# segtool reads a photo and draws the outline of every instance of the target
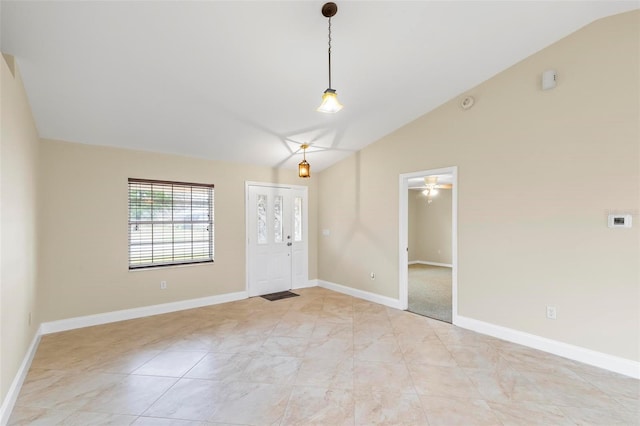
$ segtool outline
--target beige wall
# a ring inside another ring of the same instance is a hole
[[[37,293],[37,214],[38,210],[37,195],[37,176],[39,139],[18,69],[14,70],[13,57],[0,58],[1,77],[0,90],[1,105],[0,110],[0,236],[1,244],[0,267],[0,402],[4,399],[39,325],[37,313],[35,309]],[[29,313],[33,313],[33,321],[29,324]]]
[[[408,225],[409,261],[419,261],[439,263],[448,265],[452,264],[452,191],[448,189],[440,189],[438,194],[432,198],[432,203],[427,203],[427,199],[418,190],[409,190],[408,197]]]
[[[42,257],[41,261],[42,313],[43,321],[47,321],[235,292],[245,291],[245,181],[255,181],[310,185],[309,194],[309,279],[316,279],[316,240],[317,230],[315,177],[307,181],[298,178],[295,170],[274,171],[270,168],[219,162],[178,156],[45,140],[42,145],[42,206],[45,212],[42,216]],[[211,264],[129,271],[127,245],[127,181],[129,177],[215,184],[215,262]],[[166,280],[169,288],[160,291],[160,280]]]
[[[321,173],[318,200],[320,229],[331,229],[331,236],[319,238],[318,278],[397,299],[398,295],[398,174],[458,165],[458,256],[458,307],[460,315],[633,360],[640,361],[640,284],[638,262],[640,251],[639,95],[640,15],[637,11],[599,20],[499,74],[468,92],[477,99],[472,110],[460,110],[458,97],[401,128],[376,143]],[[610,209],[634,213],[635,226],[631,229],[608,229],[605,216]],[[560,78],[556,90],[540,90],[540,72],[555,67]],[[558,318],[554,321],[545,318],[545,305],[556,305]],[[376,281],[369,280],[368,272],[376,271]]]

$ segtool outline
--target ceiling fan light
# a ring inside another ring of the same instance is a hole
[[[426,196],[430,195],[429,194],[429,189],[426,189],[422,191],[422,194]]]
[[[434,188],[435,189],[431,189],[430,191],[430,195],[436,195],[440,192],[438,190]]]
[[[324,93],[322,97],[322,103],[317,109],[318,112],[329,113],[335,113],[339,111],[343,108],[343,105],[339,102],[337,98],[337,94],[335,90],[328,88]]]

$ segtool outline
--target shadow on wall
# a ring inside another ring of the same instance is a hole
[[[380,205],[373,186],[361,178],[363,174],[361,152],[355,152],[339,170],[339,177],[334,181],[323,180],[319,185],[327,187],[320,211],[324,210],[329,218],[326,223],[334,229],[325,229],[323,257],[324,279],[343,285],[369,291],[381,286],[382,281],[370,282],[370,273],[379,271],[379,259],[386,259],[391,242],[380,235],[375,223],[366,223],[367,212],[374,208],[391,210],[394,206]],[[339,280],[335,279],[336,274],[346,274]],[[365,250],[358,249],[358,253],[353,252],[356,247],[365,247]],[[335,200],[341,200],[339,205],[335,205]],[[355,253],[351,260],[346,259]],[[348,257],[345,253],[351,253]]]

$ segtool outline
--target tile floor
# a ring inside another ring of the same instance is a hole
[[[574,425],[639,425],[639,381],[451,326],[451,325],[318,288],[299,290],[301,296],[272,302],[259,298],[59,333],[43,337],[10,419],[10,425],[308,425]]]

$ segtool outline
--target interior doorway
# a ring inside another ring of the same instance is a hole
[[[457,167],[449,167],[441,169],[428,170],[400,175],[400,181],[399,284],[400,303],[403,309],[425,316],[455,324],[457,315]]]
[[[247,182],[246,187],[246,217],[247,289],[249,297],[285,291],[306,286],[308,276],[307,187]]]

